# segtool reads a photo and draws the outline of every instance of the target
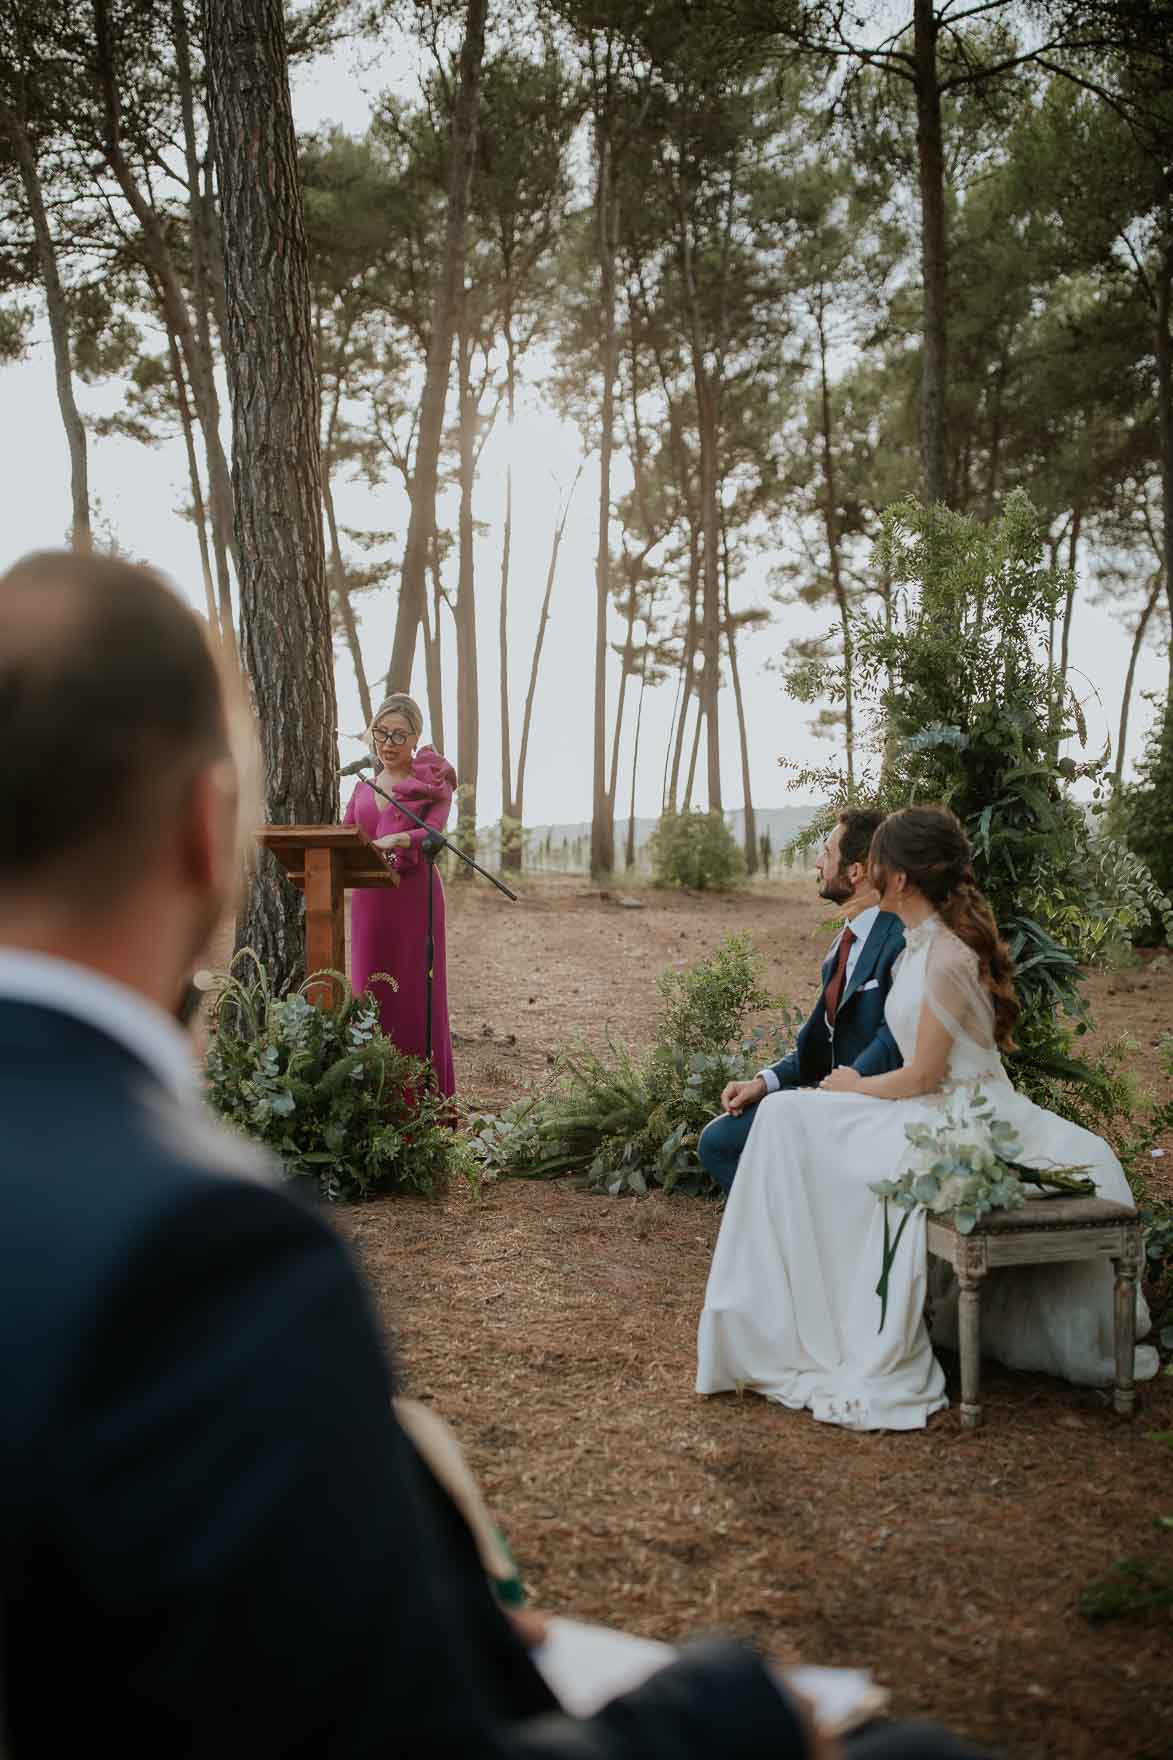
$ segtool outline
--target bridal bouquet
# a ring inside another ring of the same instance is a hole
[[[904,1172],[898,1179],[873,1183],[870,1188],[884,1203],[883,1263],[876,1292],[881,1302],[880,1331],[884,1325],[891,1268],[909,1217],[919,1208],[933,1215],[950,1214],[959,1233],[970,1234],[982,1216],[996,1209],[1013,1210],[1026,1203],[1026,1185],[1069,1196],[1093,1196],[1096,1188],[1085,1166],[1030,1168],[1021,1163],[1022,1143],[1011,1123],[997,1117],[987,1098],[978,1089],[967,1096],[964,1117],[947,1109],[940,1123],[910,1123],[904,1129],[912,1149]],[[905,1212],[893,1237],[890,1226],[889,1204]]]

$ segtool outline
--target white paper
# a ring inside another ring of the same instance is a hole
[[[619,1694],[633,1689],[674,1659],[678,1652],[668,1644],[562,1618],[551,1618],[548,1639],[533,1655],[534,1661],[563,1708],[574,1716],[589,1716]],[[818,1724],[830,1733],[838,1733],[882,1712],[888,1696],[865,1671],[805,1666],[776,1671],[780,1682],[803,1694],[814,1706]]]

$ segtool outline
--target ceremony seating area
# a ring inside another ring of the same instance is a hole
[[[983,1365],[983,1428],[964,1426],[960,1359],[944,1353],[952,1406],[921,1433],[855,1436],[745,1395],[705,1402],[694,1396],[695,1323],[720,1218],[713,1201],[656,1193],[642,1201],[591,1196],[568,1182],[500,1181],[475,1197],[459,1186],[439,1200],[397,1199],[340,1213],[394,1333],[412,1393],[433,1403],[452,1423],[508,1536],[532,1601],[583,1618],[670,1640],[711,1622],[835,1666],[863,1665],[893,1690],[896,1714],[916,1709],[1006,1753],[1057,1753],[1078,1760],[1119,1752],[1120,1728],[1156,1731],[1170,1714],[1160,1616],[1094,1625],[1080,1612],[1084,1593],[1125,1555],[1161,1560],[1173,1547],[1152,1525],[1167,1504],[1168,1456],[1153,1434],[1173,1428],[1173,1380],[1145,1384],[1132,1422],[1117,1415],[1111,1393]],[[803,882],[728,898],[642,892],[643,911],[629,911],[582,880],[527,885],[521,907],[502,911],[476,890],[450,887],[450,951],[465,976],[453,1013],[456,1058],[466,1092],[499,1107],[544,1079],[550,1047],[577,1030],[598,1044],[619,1028],[634,1040],[650,1037],[656,1008],[647,973],[709,952],[736,923],[767,948],[770,983],[805,1005],[825,909]],[[1173,972],[1146,969],[1090,982],[1105,1036],[1142,1012],[1158,1020],[1173,1011]],[[1152,1163],[1154,1190],[1166,1190],[1173,1146]]]

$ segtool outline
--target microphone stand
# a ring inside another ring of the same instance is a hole
[[[375,793],[394,806],[426,834],[420,849],[428,864],[427,922],[425,953],[425,1059],[434,1078],[433,1049],[433,998],[435,942],[434,937],[434,897],[435,861],[441,850],[447,848],[469,867],[489,881],[511,901],[518,902],[518,896],[505,884],[482,867],[471,857],[402,802],[382,788],[367,775],[361,775]],[[359,766],[351,766],[351,773],[361,773]]]

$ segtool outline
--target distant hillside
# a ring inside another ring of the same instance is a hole
[[[590,821],[537,825],[527,828],[525,866],[534,870],[553,870],[572,873],[585,870],[589,856]],[[806,825],[817,810],[816,803],[805,802],[800,804],[775,808],[755,808],[755,821],[759,839],[768,832],[772,852],[777,856]],[[640,867],[647,864],[646,846],[659,821],[651,816],[635,819],[635,841],[637,856],[644,855]],[[726,813],[725,817],[738,840],[744,837],[744,812],[739,808]],[[496,827],[491,826],[478,831],[478,840],[486,855],[493,855]],[[626,816],[616,818],[615,833],[617,850],[621,853],[625,846],[628,824]]]
[[[817,810],[815,802],[776,808],[755,808],[755,821],[759,837],[768,830],[773,850],[779,850],[803,829]],[[576,823],[541,825],[528,828],[531,847],[543,844],[549,836],[552,847],[574,844],[578,839],[590,838],[590,821]],[[658,819],[637,817],[635,821],[635,841],[637,850],[644,845],[656,828]],[[725,817],[735,835],[740,838],[744,836],[744,811],[739,808],[726,813]],[[616,815],[616,841],[626,838],[628,820],[626,815]]]

